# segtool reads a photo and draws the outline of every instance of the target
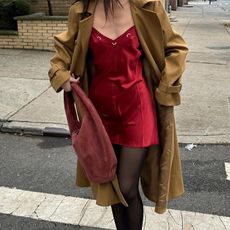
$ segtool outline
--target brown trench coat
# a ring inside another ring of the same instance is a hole
[[[171,27],[169,20],[164,8],[159,0],[130,0],[131,10],[133,18],[141,45],[145,55],[142,60],[144,76],[147,82],[153,97],[157,104],[160,142],[159,146],[152,146],[148,147],[148,154],[144,164],[141,176],[141,183],[144,194],[150,200],[156,203],[155,210],[158,213],[164,213],[166,209],[168,200],[179,196],[184,192],[179,149],[177,139],[173,108],[180,103],[180,94],[181,86],[180,79],[185,67],[185,59],[188,51],[185,41]],[[89,72],[90,62],[87,57],[88,45],[89,40],[93,23],[93,14],[97,0],[91,0],[86,18],[80,20],[81,14],[83,10],[83,4],[79,1],[70,7],[68,19],[68,30],[62,33],[54,36],[54,44],[56,51],[50,62],[52,67],[50,69],[48,74],[53,88],[58,92],[61,90],[61,85],[70,78],[69,70],[80,77],[81,86],[87,95],[90,79]],[[120,202],[127,205],[120,191],[117,180],[103,184],[96,184],[88,181],[81,166],[78,161],[76,183],[80,187],[91,186],[97,204],[105,206]]]

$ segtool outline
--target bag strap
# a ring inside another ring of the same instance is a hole
[[[80,122],[77,117],[75,106],[74,104],[75,102],[73,95],[71,91],[69,92],[65,92],[64,90],[64,106],[66,115],[69,128],[70,133],[71,137],[73,133],[77,133],[78,135],[81,126]]]
[[[96,110],[95,109],[92,105],[90,99],[86,96],[84,92],[81,88],[77,83],[71,83],[71,85],[72,91],[68,92],[64,92],[64,103],[65,111],[69,128],[71,136],[74,133],[79,133],[81,126],[82,120],[85,114],[86,113],[90,112],[95,114]],[[78,109],[80,109],[80,113],[78,117],[76,111],[75,107],[75,103],[76,104]]]

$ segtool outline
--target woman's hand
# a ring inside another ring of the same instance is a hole
[[[76,78],[75,77],[75,76],[72,72],[71,75],[70,79],[63,84],[62,87],[63,88],[65,92],[70,92],[71,90],[71,83],[70,85],[71,82],[75,83],[79,83],[80,77]]]

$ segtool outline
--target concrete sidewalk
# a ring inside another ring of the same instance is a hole
[[[205,143],[230,143],[230,86],[230,32],[229,28],[230,20],[230,13],[223,6],[223,1],[213,2],[212,5],[208,5],[208,2],[190,2],[189,7],[180,8],[172,14],[179,20],[173,23],[174,27],[181,33],[187,42],[190,50],[187,61],[187,68],[183,77],[182,104],[181,106],[176,107],[176,115],[179,138],[179,142],[190,143],[188,142]]]
[[[180,143],[230,143],[230,92],[229,88],[230,56],[230,35],[229,28],[230,17],[229,12],[223,9],[223,1],[217,1],[208,6],[208,2],[190,2],[187,7],[178,8],[178,11],[170,13],[174,22],[172,22],[173,26],[179,33],[183,35],[189,46],[190,51],[187,62],[187,68],[183,76],[182,105],[176,108],[176,116],[179,139]],[[48,134],[67,134],[67,128],[62,99],[62,93],[56,94],[50,87],[47,72],[50,66],[49,61],[54,52],[23,50],[0,49],[0,76],[1,80],[0,93],[0,124],[2,132],[20,132],[33,133],[41,135]]]

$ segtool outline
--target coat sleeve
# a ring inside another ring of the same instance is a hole
[[[61,87],[70,77],[69,71],[73,53],[74,47],[74,43],[77,35],[78,29],[78,22],[79,14],[76,13],[74,9],[75,8],[75,4],[74,4],[69,8],[68,19],[67,30],[61,33],[54,36],[54,42],[55,54],[51,59],[50,61],[51,67],[48,72],[48,73],[50,80],[51,85],[57,93],[63,89]]]
[[[157,14],[161,24],[164,40],[164,44],[165,64],[160,82],[155,92],[155,96],[158,103],[166,106],[170,106],[179,105],[180,102],[181,78],[183,71],[184,73],[185,66],[186,56],[188,52],[187,46],[183,38],[177,33],[173,30],[170,23],[169,18],[161,2],[156,0],[154,10]]]

